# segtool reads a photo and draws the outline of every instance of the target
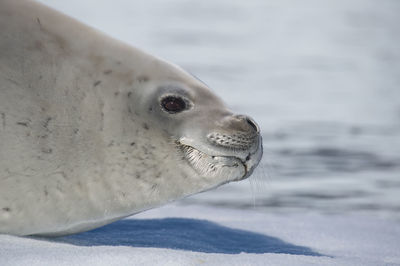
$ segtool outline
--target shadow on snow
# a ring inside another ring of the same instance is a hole
[[[298,255],[323,256],[307,247],[294,245],[283,241],[278,238],[248,231],[230,228],[205,220],[178,218],[166,218],[164,219],[141,219],[135,220],[131,219],[121,220],[100,228],[90,231],[74,235],[52,238],[52,241],[67,243],[80,246],[97,246],[101,245],[110,246],[122,246],[141,247],[164,248],[210,253],[214,253],[237,254],[242,252],[262,254],[263,253],[278,253]]]

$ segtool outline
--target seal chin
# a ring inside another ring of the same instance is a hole
[[[254,170],[258,165],[261,160],[263,153],[263,151],[262,140],[261,135],[258,140],[258,146],[255,152],[251,153],[249,153],[245,160],[244,164],[246,167],[246,172],[245,176],[241,179],[240,180],[248,178],[253,172]]]
[[[184,144],[179,141],[176,141],[177,147],[183,157],[188,163],[200,176],[208,178],[209,177],[214,177],[223,178],[223,181],[220,185],[233,181],[239,181],[248,178],[260,161],[262,154],[262,148],[257,150],[254,154],[249,154],[245,160],[235,156],[211,155],[206,153],[192,146]]]

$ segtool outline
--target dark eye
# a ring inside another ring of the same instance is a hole
[[[163,98],[161,102],[162,107],[168,112],[171,113],[177,113],[182,111],[186,109],[186,103],[182,98],[174,96],[168,96],[164,98]]]

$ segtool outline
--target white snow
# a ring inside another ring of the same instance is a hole
[[[274,214],[252,210],[234,210],[200,206],[182,206],[175,204],[149,211],[86,233],[56,238],[28,238],[0,235],[0,265],[174,265],[385,265],[400,265],[400,226],[397,222],[359,215],[323,215],[314,213],[292,214]]]

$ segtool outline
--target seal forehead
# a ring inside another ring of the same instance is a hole
[[[156,94],[160,95],[167,94],[175,94],[184,96],[192,99],[195,97],[194,93],[183,84],[169,84],[165,85],[159,85],[156,90]]]

